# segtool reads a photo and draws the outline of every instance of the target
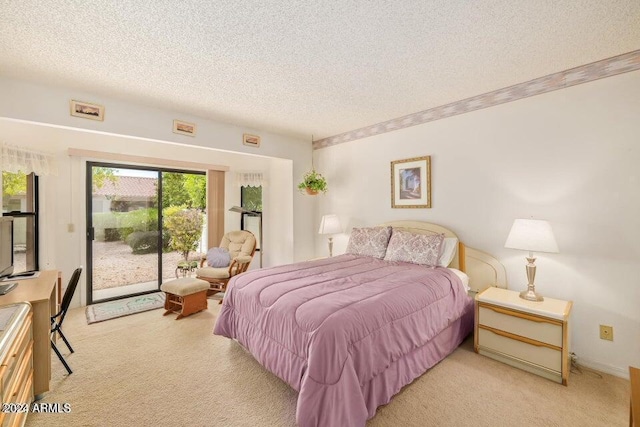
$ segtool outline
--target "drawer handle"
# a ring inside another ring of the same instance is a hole
[[[561,351],[562,349],[556,346],[538,341],[525,337],[496,329],[483,325],[479,325],[480,328],[485,329],[498,335],[515,340],[529,344],[539,347],[546,347],[554,350]]]

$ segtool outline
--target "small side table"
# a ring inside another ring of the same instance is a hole
[[[175,269],[175,273],[176,279],[180,278],[180,272],[183,277],[190,277],[191,273],[198,268],[198,261],[180,261]]]
[[[495,287],[491,287],[476,296],[474,347],[476,352],[502,362],[566,385],[570,368],[570,357],[568,340],[569,332],[569,318],[573,302],[544,297],[544,301],[538,302],[528,301],[519,297],[519,292]]]

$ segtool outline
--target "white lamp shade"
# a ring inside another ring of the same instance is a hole
[[[543,220],[523,219],[516,219],[514,222],[505,244],[506,248],[518,249],[533,252],[559,253],[559,251],[551,226],[548,222]]]
[[[342,233],[342,228],[338,216],[334,214],[330,214],[328,215],[324,215],[322,218],[318,234],[333,234]]]

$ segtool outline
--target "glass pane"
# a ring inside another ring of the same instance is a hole
[[[36,242],[34,228],[35,216],[28,216],[26,217],[14,217],[13,237],[14,239],[14,274],[26,271],[37,270],[36,259]]]
[[[254,211],[258,212],[262,212],[262,187],[243,186],[241,189],[241,204],[243,208]]]
[[[22,172],[14,173],[2,171],[2,212],[34,212],[34,181],[35,179],[33,174],[26,175]]]
[[[158,172],[145,170],[92,166],[92,222],[94,230],[94,239],[92,243],[92,300],[98,300],[158,289]]]
[[[260,217],[258,216],[247,214],[243,214],[244,219],[243,222],[243,229],[251,232],[255,235],[257,243],[256,246],[257,250],[260,250]]]
[[[241,204],[243,208],[257,212],[262,212],[262,187],[244,186],[241,189]],[[261,250],[260,243],[260,216],[249,214],[242,214],[242,229],[245,230],[250,231],[255,235],[257,242],[257,250]]]
[[[36,179],[33,173],[27,175],[21,172],[14,173],[2,171],[2,209],[3,213],[11,212],[14,219],[14,273],[38,269],[37,258],[37,218],[35,210],[35,187]]]
[[[174,279],[178,277],[195,276],[195,270],[199,265],[199,261],[206,252],[206,218],[204,212],[206,204],[206,176],[202,174],[193,174],[177,172],[163,172],[162,177],[163,233],[162,263],[163,267],[162,282]]]

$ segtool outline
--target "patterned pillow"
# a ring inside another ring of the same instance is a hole
[[[438,262],[442,248],[444,239],[444,234],[417,234],[405,231],[394,229],[384,259],[386,261],[399,261],[435,267]]]
[[[215,247],[210,249],[207,253],[207,263],[210,267],[219,268],[225,267],[229,266],[231,260],[229,252],[226,248]]]
[[[381,259],[384,258],[391,233],[391,227],[374,227],[370,228],[353,228],[349,240],[346,253],[357,255],[369,256]]]

